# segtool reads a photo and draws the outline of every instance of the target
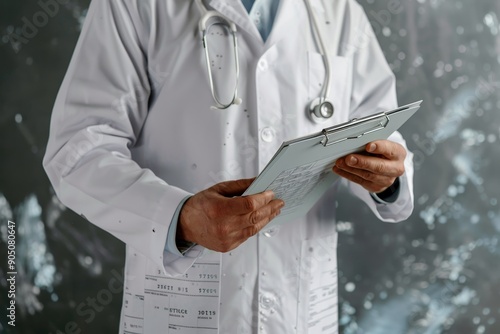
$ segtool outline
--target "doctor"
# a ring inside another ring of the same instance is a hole
[[[55,104],[44,167],[62,203],[126,243],[124,300],[119,333],[337,333],[337,286],[335,212],[338,184],[334,186],[305,217],[276,227],[266,227],[285,204],[268,192],[246,197],[239,197],[283,142],[355,118],[396,107],[395,81],[362,9],[354,0],[255,0],[208,0],[204,1],[170,0],[93,0],[81,36]],[[413,210],[411,153],[407,152],[402,138],[397,132],[388,140],[367,144],[368,155],[352,155],[339,160],[332,171],[342,176],[350,191],[366,203],[380,220],[394,222],[406,219]],[[331,103],[315,110],[317,102]]]

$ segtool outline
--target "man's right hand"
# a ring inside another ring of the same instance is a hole
[[[177,231],[177,238],[187,241],[196,243],[214,251],[223,252],[231,251],[252,236],[256,234],[274,218],[278,215],[285,202],[274,198],[274,193],[270,191],[242,197],[241,195],[250,185],[254,179],[242,179],[233,181],[222,182],[198,193],[188,199],[181,209]]]

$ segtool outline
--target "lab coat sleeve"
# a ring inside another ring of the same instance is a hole
[[[121,240],[148,258],[169,275],[183,274],[203,251],[199,248],[187,256],[179,257],[164,251],[170,223],[178,206],[189,193],[166,182],[158,177],[150,170],[139,166],[132,158],[130,148],[135,145],[147,115],[150,85],[147,73],[147,56],[142,45],[148,38],[136,14],[143,1],[95,0],[91,4],[83,29],[68,70],[56,100],[52,116],[49,140],[43,163],[47,174],[58,196],[64,204],[93,223]]]
[[[352,20],[357,25],[350,30],[358,34],[352,40],[358,44],[348,46],[355,49],[353,56],[353,83],[351,103],[351,119],[395,108],[398,106],[396,92],[395,77],[386,60],[364,11],[362,9],[357,11],[359,18]],[[406,148],[408,153],[404,162],[405,168],[405,173],[400,179],[400,192],[396,201],[390,204],[378,203],[370,196],[369,192],[359,185],[346,180],[348,189],[356,196],[365,202],[379,219],[388,222],[398,222],[406,219],[411,215],[414,206],[413,183],[413,154],[407,149],[405,141],[399,132],[395,132],[388,139],[401,144]],[[353,6],[360,6],[353,1]]]

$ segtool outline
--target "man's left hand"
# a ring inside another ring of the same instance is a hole
[[[336,174],[360,185],[370,192],[377,193],[382,192],[392,185],[399,176],[403,175],[405,171],[404,162],[407,153],[404,147],[397,143],[387,140],[381,140],[368,143],[365,147],[366,153],[351,154],[337,160],[333,170]]]

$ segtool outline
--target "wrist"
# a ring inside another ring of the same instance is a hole
[[[183,254],[196,245],[196,244],[190,237],[188,233],[187,223],[185,217],[185,203],[180,212],[177,227],[175,240],[178,250]]]
[[[371,193],[371,194],[375,201],[386,204],[393,203],[396,201],[399,195],[400,187],[400,182],[399,177],[395,179],[394,183],[383,191],[378,193]]]

